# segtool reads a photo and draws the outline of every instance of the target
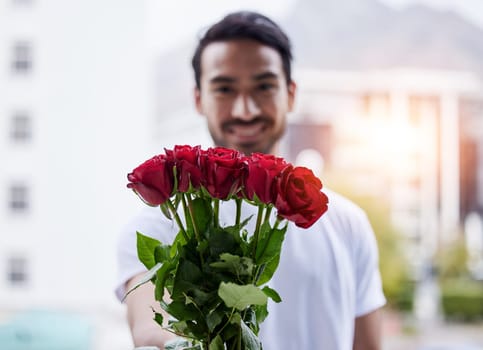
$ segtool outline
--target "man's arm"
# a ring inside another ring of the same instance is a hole
[[[382,313],[380,308],[374,311],[356,318],[355,321],[355,330],[354,339],[353,350],[381,350],[381,323]]]
[[[166,320],[166,313],[160,309],[159,303],[154,298],[154,285],[151,283],[145,283],[127,296],[125,303],[127,307],[127,314],[128,322],[133,340],[135,346],[156,346],[163,350],[165,342],[174,337],[174,335],[164,330],[153,320],[154,316],[153,309],[157,312],[162,312]],[[144,274],[142,273],[129,280],[126,285],[126,290],[130,290]]]

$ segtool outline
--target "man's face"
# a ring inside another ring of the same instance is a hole
[[[201,70],[200,89],[195,89],[195,99],[197,110],[206,117],[210,133],[216,145],[236,149],[246,154],[254,152],[274,153],[278,141],[285,131],[286,121],[286,114],[292,110],[293,106],[295,87],[294,83],[287,84],[280,55],[276,50],[252,40],[231,40],[222,42],[215,42],[208,45],[204,50],[201,57]]]

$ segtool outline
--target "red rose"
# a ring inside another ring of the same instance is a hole
[[[326,195],[321,192],[322,184],[320,180],[314,175],[312,171],[304,167],[296,167],[288,166],[283,172],[276,182],[276,196],[275,205],[279,216],[294,222],[298,226],[306,229],[319,219],[322,214],[327,210],[328,199]]]
[[[200,155],[200,165],[203,172],[202,184],[212,197],[220,199],[226,199],[230,196],[238,192],[242,179],[246,172],[246,167],[239,152],[234,150],[221,147],[216,147],[214,148],[210,148],[205,152]]]
[[[173,161],[176,168],[176,174],[178,182],[177,189],[180,192],[187,192],[191,184],[194,189],[198,189],[200,186],[202,173],[201,172],[199,164],[199,157],[201,150],[200,146],[196,146],[194,147],[186,145],[184,146],[176,145],[173,150],[166,150],[167,157]]]
[[[270,155],[258,153],[253,153],[251,156],[246,158],[248,173],[245,183],[245,194],[248,199],[253,200],[255,194],[261,202],[267,204],[275,202],[274,193],[274,181],[288,165],[283,158],[275,157],[274,155]]]
[[[174,182],[173,175],[173,165],[171,161],[168,161],[166,155],[157,155],[135,168],[132,173],[128,174],[128,179],[130,182],[126,187],[133,189],[148,205],[156,206],[165,202],[171,195],[173,191]]]

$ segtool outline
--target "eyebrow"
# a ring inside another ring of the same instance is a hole
[[[265,73],[258,74],[253,77],[253,80],[258,81],[268,79],[276,79],[279,77],[274,73],[269,71],[267,72],[263,72]]]
[[[210,84],[225,83],[233,83],[237,80],[236,79],[228,76],[217,76],[211,79],[210,80]]]
[[[234,83],[238,80],[238,79],[228,76],[221,75],[219,76],[215,76],[214,78],[210,79],[210,84]],[[269,71],[268,72],[264,72],[253,76],[252,79],[255,81],[259,81],[267,79],[277,79],[278,75],[274,73]]]

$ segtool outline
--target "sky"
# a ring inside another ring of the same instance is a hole
[[[228,12],[243,9],[257,10],[270,16],[276,20],[282,19],[296,2],[296,0],[211,0],[204,1],[192,0],[161,1],[157,0],[147,0],[148,12],[148,44],[158,52],[171,49],[180,43],[195,39],[197,32],[220,18]],[[424,4],[439,10],[446,10],[455,11],[483,29],[483,0],[379,0],[397,9],[413,4]],[[170,28],[169,32],[165,28]]]
[[[424,4],[433,8],[441,10],[451,10],[457,12],[476,24],[483,28],[483,0],[383,0],[383,2],[396,8],[398,8],[412,4]]]
[[[383,2],[396,8],[399,8],[413,4],[423,4],[434,8],[440,10],[451,10],[457,12],[470,21],[477,25],[481,28],[483,28],[483,0],[383,0]]]

